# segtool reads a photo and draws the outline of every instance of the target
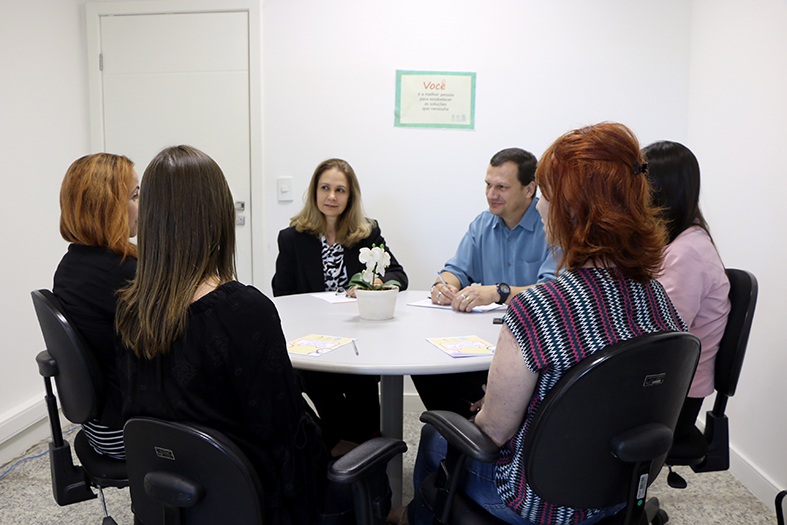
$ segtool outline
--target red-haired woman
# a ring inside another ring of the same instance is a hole
[[[539,162],[535,178],[543,193],[537,207],[545,224],[547,242],[558,248],[562,272],[556,280],[523,291],[510,302],[490,370],[485,398],[481,400],[475,422],[502,448],[498,464],[466,463],[465,493],[503,521],[514,524],[565,524],[592,523],[619,510],[621,506],[602,509],[580,509],[557,506],[539,499],[518,471],[527,425],[550,389],[567,370],[582,359],[608,345],[647,333],[687,329],[655,276],[660,268],[666,233],[650,202],[649,187],[637,139],[627,127],[614,123],[602,123],[566,133],[547,149]],[[437,467],[436,460],[445,450],[445,441],[428,425],[422,434],[415,471],[416,496],[422,479]],[[432,523],[418,499],[409,507],[413,523]],[[623,302],[632,306],[626,310],[613,307]],[[591,310],[584,306],[588,301],[596,306]]]
[[[104,153],[85,156],[75,161],[69,168],[62,183],[60,197],[61,214],[60,229],[62,237],[71,243],[55,274],[53,292],[62,302],[70,319],[96,357],[106,380],[106,397],[101,412],[95,421],[84,424],[83,428],[90,444],[97,452],[119,459],[125,458],[122,434],[121,397],[115,362],[115,332],[116,292],[134,278],[137,264],[137,246],[128,240],[137,234],[139,182],[133,163],[127,157]]]

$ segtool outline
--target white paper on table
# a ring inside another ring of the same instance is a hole
[[[330,291],[328,292],[322,292],[309,294],[312,296],[319,299],[323,300],[332,304],[348,303],[357,301],[356,298],[346,296],[344,293],[339,293]]]
[[[426,307],[429,308],[446,309],[450,310],[452,306],[448,305],[439,305],[432,303],[431,299],[425,299],[409,303],[408,302],[408,306]],[[495,303],[476,307],[472,308],[472,312],[482,312],[491,311],[507,307],[507,305],[499,305]]]

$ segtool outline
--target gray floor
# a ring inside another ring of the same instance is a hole
[[[673,490],[666,485],[664,472],[650,489],[650,495],[658,497],[668,514],[672,525],[724,524],[776,524],[775,512],[763,504],[728,472],[700,474],[694,474],[689,468],[679,469],[690,485],[686,490]],[[101,524],[103,513],[99,499],[92,500],[60,508],[54,501],[51,492],[48,455],[37,458],[24,461],[16,466],[0,480],[0,525],[23,524],[29,525],[58,524]],[[404,502],[412,498],[412,469],[415,458],[421,425],[417,413],[405,413],[405,440],[410,447],[404,458],[405,481]],[[110,489],[105,492],[109,512],[119,525],[132,525],[133,519],[130,510],[130,500],[127,489]],[[47,443],[41,443],[26,453],[25,458],[47,451]],[[16,460],[0,468],[0,475],[14,464]]]

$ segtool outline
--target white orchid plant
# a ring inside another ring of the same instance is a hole
[[[366,269],[353,275],[349,282],[350,286],[355,286],[362,289],[371,290],[381,290],[385,288],[396,287],[401,287],[401,283],[396,280],[390,280],[380,284],[375,284],[375,279],[379,276],[381,281],[384,276],[386,269],[390,264],[391,260],[390,253],[385,251],[385,245],[376,246],[373,244],[371,249],[365,247],[360,249],[359,257],[359,261],[366,265]]]

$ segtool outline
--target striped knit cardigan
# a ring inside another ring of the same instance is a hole
[[[504,320],[519,344],[528,369],[540,375],[522,424],[515,436],[501,448],[501,456],[496,466],[496,486],[502,500],[519,515],[537,524],[564,525],[581,523],[599,513],[603,509],[578,509],[554,505],[541,500],[530,488],[524,478],[522,449],[529,424],[547,393],[570,367],[607,345],[648,333],[667,331],[686,331],[687,327],[673,306],[661,284],[654,280],[644,284],[625,278],[618,269],[583,268],[564,272],[556,280],[525,290],[512,300]]]

